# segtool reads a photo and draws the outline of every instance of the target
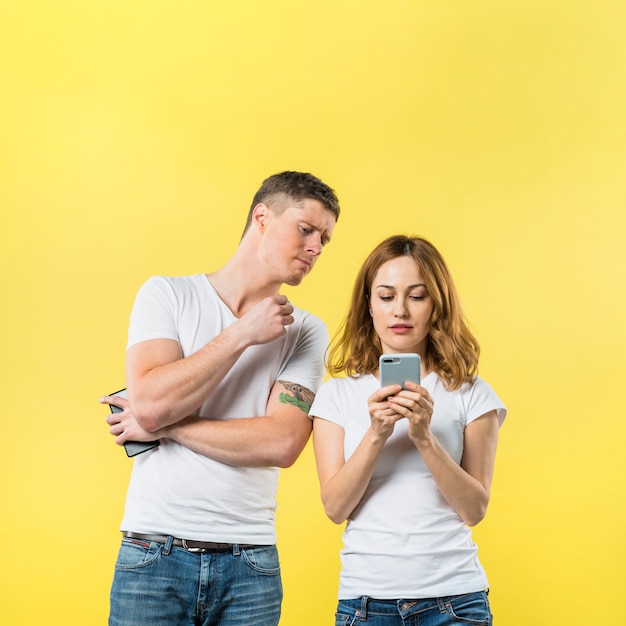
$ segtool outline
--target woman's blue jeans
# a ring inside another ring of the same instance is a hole
[[[279,621],[283,594],[277,549],[274,545],[242,549],[235,545],[230,552],[190,552],[184,548],[171,546],[172,537],[165,544],[124,538],[119,553],[112,587],[109,626],[276,626]]]
[[[390,600],[377,600],[366,597],[339,601],[335,621],[335,626],[456,626],[461,625],[492,626],[492,618],[488,598],[488,591],[439,598],[415,600],[408,599]]]

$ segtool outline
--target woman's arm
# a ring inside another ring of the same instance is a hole
[[[321,417],[314,417],[313,432],[314,448],[322,502],[329,519],[338,524],[344,522],[356,507],[363,496],[370,481],[377,461],[386,441],[392,433],[396,422],[404,417],[390,410],[385,400],[388,395],[399,390],[401,386],[393,385],[376,391],[368,400],[371,424],[357,448],[346,462],[344,454],[344,428]]]
[[[444,449],[434,435],[415,443],[444,498],[469,527],[476,525],[485,517],[489,502],[499,430],[499,426],[496,411],[492,411],[471,422],[464,430],[464,450],[461,466],[457,465]]]
[[[409,382],[407,390],[390,399],[391,404],[401,413],[409,419],[409,437],[417,448],[444,498],[469,527],[479,523],[485,517],[490,497],[490,492],[494,469],[499,430],[499,424],[496,411],[490,411],[470,423],[464,430],[464,452],[460,466],[453,460],[429,428],[432,414],[432,402],[423,389]]]

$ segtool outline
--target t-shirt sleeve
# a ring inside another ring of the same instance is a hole
[[[309,416],[313,418],[315,417],[327,420],[343,427],[342,418],[342,412],[339,408],[337,401],[338,397],[337,380],[331,378],[324,383],[320,388],[310,409]]]
[[[127,349],[133,345],[146,340],[164,338],[178,340],[178,332],[176,326],[176,298],[171,284],[165,277],[155,276],[147,280],[139,289],[131,312],[128,336]]]
[[[319,318],[306,313],[299,333],[294,350],[279,373],[277,379],[301,385],[315,393],[323,381],[325,370],[324,356],[329,340],[328,332],[325,324]]]
[[[487,382],[479,378],[477,378],[470,388],[465,398],[467,419],[466,424],[470,423],[485,414],[493,410],[496,411],[500,427],[506,418],[507,410],[503,403]]]

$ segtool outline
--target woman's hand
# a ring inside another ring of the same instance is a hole
[[[378,436],[383,440],[388,439],[393,432],[396,423],[406,415],[397,410],[396,406],[389,400],[395,397],[394,394],[402,393],[402,386],[395,384],[377,389],[368,399],[368,405],[371,423],[371,430],[373,434]]]
[[[427,389],[411,381],[407,381],[406,385],[408,389],[402,390],[387,398],[387,403],[390,411],[394,414],[408,419],[409,423],[409,429],[408,434],[410,439],[419,447],[420,443],[429,441],[431,435],[430,426],[434,405],[433,401]]]

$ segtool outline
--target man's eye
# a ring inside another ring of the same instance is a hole
[[[312,230],[306,227],[302,226],[300,226],[300,229],[302,233],[308,235],[312,233]]]

